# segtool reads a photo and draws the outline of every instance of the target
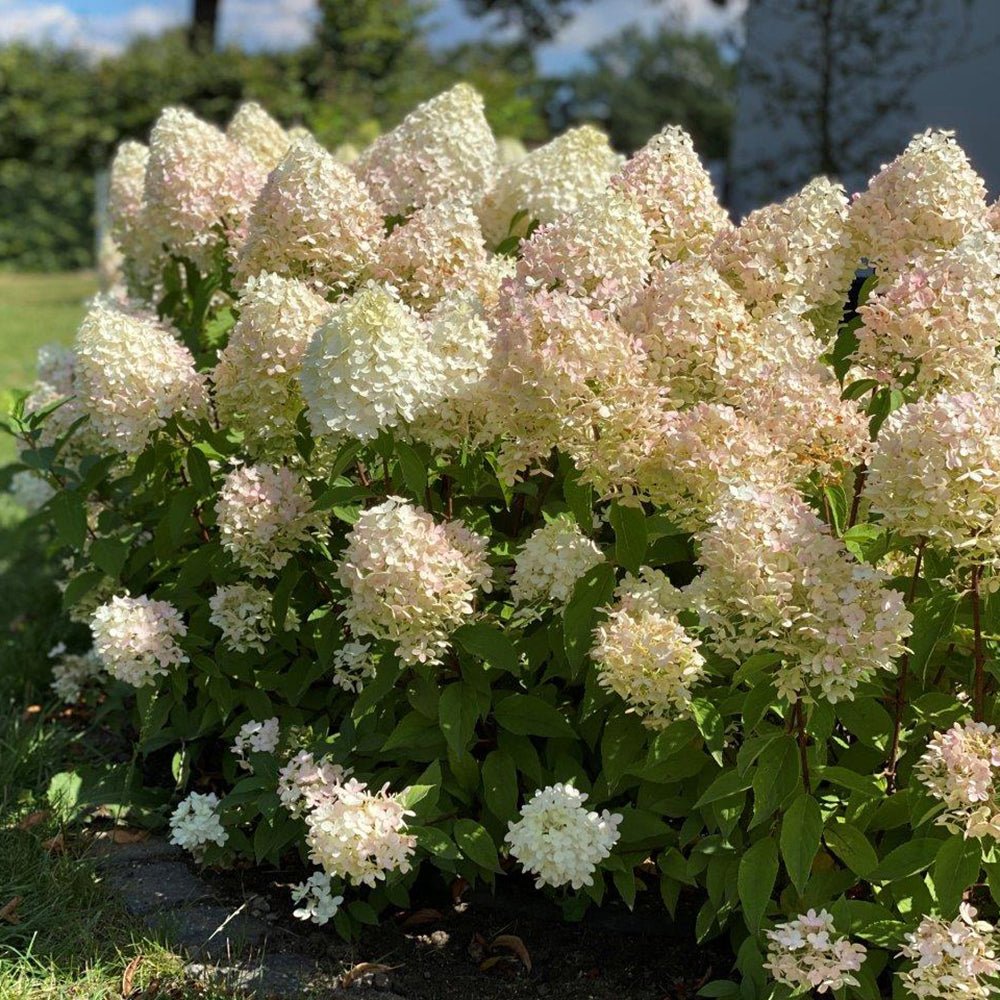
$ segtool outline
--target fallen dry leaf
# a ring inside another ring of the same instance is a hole
[[[61,854],[65,852],[66,848],[64,834],[60,832],[59,834],[43,842],[42,846],[44,850],[51,854]]]
[[[481,961],[478,966],[479,971],[483,972],[488,971],[500,963],[505,963],[511,960],[509,956],[492,956]]]
[[[400,966],[391,966],[379,963],[363,962],[350,969],[342,978],[340,984],[341,988],[348,988],[356,982],[368,975],[372,975],[391,971]]]
[[[33,828],[46,820],[50,815],[49,810],[36,810],[25,817],[17,823],[17,829],[24,831],[29,830]]]
[[[111,839],[114,844],[124,845],[138,843],[146,841],[150,835],[150,831],[124,827],[120,828],[115,828],[111,833]]]
[[[402,920],[400,926],[403,928],[415,927],[437,922],[443,919],[443,914],[438,910],[430,908],[424,908],[415,911]]]
[[[504,948],[514,953],[521,961],[528,972],[532,972],[532,963],[529,951],[521,938],[518,936],[510,934],[500,934],[490,944],[491,951],[497,948]]]
[[[139,954],[130,961],[123,972],[121,986],[121,996],[127,1000],[133,994],[133,982],[136,973],[143,960],[143,955]]]
[[[10,924],[15,924],[19,923],[21,918],[16,912],[23,899],[23,896],[15,896],[0,908],[0,920]]]

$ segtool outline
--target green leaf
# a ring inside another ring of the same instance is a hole
[[[497,852],[492,839],[484,827],[470,819],[459,819],[454,823],[453,836],[458,846],[464,855],[479,866],[491,872],[500,872]]]
[[[564,648],[571,667],[577,668],[582,665],[593,645],[593,630],[595,625],[596,609],[609,603],[613,595],[616,583],[614,569],[605,562],[593,568],[576,583],[572,596],[563,613]]]
[[[876,867],[871,873],[868,880],[874,882],[894,882],[918,873],[928,868],[934,862],[940,846],[940,840],[929,838],[917,838],[903,844],[890,852]]]
[[[942,842],[935,859],[931,875],[931,879],[942,913],[947,916],[957,914],[959,905],[967,888],[979,880],[982,858],[980,842],[974,839],[968,840],[962,837],[954,835]]]
[[[520,662],[518,652],[509,638],[499,627],[487,622],[478,622],[473,624],[463,625],[452,636],[459,646],[474,656],[479,658],[490,665],[512,673],[518,673]]]
[[[463,683],[453,683],[443,689],[438,704],[438,719],[441,730],[449,747],[457,757],[468,748],[474,732],[477,719],[477,701],[475,691]]]
[[[877,853],[864,834],[853,825],[842,822],[828,825],[824,833],[824,839],[829,849],[855,874],[866,879],[879,863]]]
[[[751,787],[751,780],[749,775],[742,775],[734,769],[722,771],[711,783],[694,805],[694,809],[699,809],[706,805],[727,799],[746,791]]]
[[[575,738],[574,730],[568,721],[555,707],[534,696],[515,693],[499,701],[493,710],[498,724],[505,730],[516,735]]]
[[[722,752],[725,736],[725,724],[716,706],[706,698],[699,697],[692,699],[692,715],[709,751],[718,764],[722,765]]]
[[[505,821],[515,819],[519,795],[518,778],[516,766],[512,757],[503,750],[494,750],[487,755],[482,766],[482,780],[485,804],[497,818]]]
[[[790,736],[784,736],[769,744],[759,757],[754,773],[752,784],[754,792],[754,809],[753,824],[755,825],[770,816],[799,783],[798,748],[794,739]]]
[[[128,557],[129,547],[125,542],[116,539],[102,538],[92,542],[88,553],[92,561],[109,576],[113,578],[118,577]]]
[[[87,571],[72,577],[67,586],[62,596],[62,607],[69,611],[106,579],[106,575],[100,571]]]
[[[907,643],[911,650],[910,665],[911,672],[922,680],[926,680],[926,672],[936,646],[950,635],[954,622],[959,600],[953,593],[935,595],[915,601],[912,607],[913,617],[913,632]]]
[[[812,865],[819,847],[823,829],[823,821],[819,803],[809,794],[801,793],[792,803],[782,818],[780,837],[781,856],[793,884],[801,895],[810,876]]]
[[[47,791],[46,796],[51,806],[63,821],[68,821],[74,818],[78,810],[83,782],[82,777],[76,772],[58,772],[50,780]]]
[[[848,515],[848,499],[842,486],[824,486],[824,494],[829,512],[832,526],[836,535],[840,536],[846,526]]]
[[[459,858],[460,854],[452,840],[442,831],[434,827],[424,827],[414,826],[407,824],[407,831],[416,836],[418,845],[433,856],[444,859],[451,860]]]
[[[563,495],[570,510],[584,534],[589,535],[593,530],[593,488],[588,484],[581,483],[575,471],[571,474],[567,475],[563,483]]]
[[[737,882],[738,895],[743,909],[744,920],[752,933],[757,934],[774,888],[778,870],[778,846],[771,837],[766,837],[753,844],[744,854],[739,863]]]
[[[646,552],[648,541],[646,518],[641,507],[627,506],[616,502],[610,509],[609,520],[615,533],[615,558],[619,565],[634,573],[639,571]]]
[[[214,486],[211,469],[207,457],[199,448],[193,446],[188,449],[185,462],[191,483],[201,496],[211,495],[214,491]]]
[[[82,497],[75,492],[63,490],[57,493],[49,502],[49,508],[60,541],[71,548],[82,549],[85,543],[87,531],[86,513]]]
[[[419,503],[423,503],[428,484],[427,467],[425,462],[413,447],[403,442],[396,441],[396,453],[405,484]]]

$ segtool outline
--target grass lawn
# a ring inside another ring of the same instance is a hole
[[[178,982],[180,961],[155,942],[142,937],[113,897],[106,893],[91,863],[80,858],[73,831],[65,832],[66,851],[52,850],[51,839],[61,834],[65,818],[47,795],[52,776],[95,758],[94,740],[83,725],[69,725],[58,717],[59,707],[49,689],[48,650],[62,639],[80,646],[81,632],[62,617],[50,559],[42,549],[39,537],[21,523],[21,514],[0,498],[0,999],[7,1000],[109,1000],[122,997],[122,974],[131,961],[141,955],[130,998],[174,1000],[196,995]],[[31,382],[38,347],[48,342],[70,342],[83,312],[84,301],[97,288],[92,274],[0,275],[0,397]],[[9,437],[0,438],[0,466],[15,455]],[[208,991],[196,994],[204,999],[214,996]]]
[[[96,277],[92,272],[77,272],[54,274],[15,274],[0,271],[0,391],[0,408],[6,411],[10,390],[28,387],[33,379],[38,348],[47,343],[70,343],[83,314],[85,302],[97,290]],[[11,460],[15,454],[10,439],[4,438],[0,440],[0,464]]]

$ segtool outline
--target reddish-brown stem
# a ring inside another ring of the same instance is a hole
[[[807,794],[811,794],[811,782],[808,762],[806,724],[804,709],[801,701],[797,700],[793,706],[793,718],[799,750],[802,780],[804,790]]]
[[[970,591],[972,610],[974,645],[973,719],[978,722],[984,721],[986,684],[985,661],[986,659],[982,633],[980,583],[982,568],[979,564],[971,570]]]
[[[895,695],[893,700],[894,712],[892,737],[885,772],[887,783],[887,793],[891,795],[895,786],[902,721],[906,700],[906,688],[909,670],[909,653],[905,652],[900,659]],[[913,603],[921,570],[925,539],[920,539],[917,545],[914,570],[906,597],[906,603],[908,607]]]
[[[848,530],[856,524],[859,513],[860,504],[867,474],[867,463],[862,463],[857,469],[855,475],[854,487],[851,507],[847,525]]]
[[[362,461],[358,460],[356,463],[358,478],[361,485],[367,489],[371,487],[371,480]]]

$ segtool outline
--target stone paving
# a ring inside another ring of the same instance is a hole
[[[105,883],[118,893],[126,910],[140,919],[160,939],[188,959],[186,969],[192,979],[223,984],[246,996],[267,1000],[336,1000],[403,1000],[396,993],[361,983],[346,989],[338,988],[328,975],[322,976],[315,960],[295,950],[295,937],[248,910],[248,902],[232,908],[223,904],[207,882],[192,870],[183,852],[163,839],[152,837],[140,843],[116,844],[107,839],[95,841],[92,850]]]

